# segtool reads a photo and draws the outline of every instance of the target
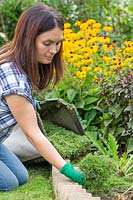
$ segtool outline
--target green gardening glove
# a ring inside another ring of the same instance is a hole
[[[85,186],[85,179],[84,175],[74,169],[70,163],[67,163],[61,168],[60,173],[64,174],[65,176],[69,178],[73,181],[78,183],[83,186]]]

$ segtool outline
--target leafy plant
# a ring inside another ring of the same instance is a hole
[[[101,138],[97,139],[97,135],[91,134],[93,133],[88,133],[88,135],[90,139],[93,143],[93,144],[98,150],[103,155],[105,155],[113,159],[115,167],[116,167],[117,174],[120,176],[129,176],[133,175],[133,156],[126,153],[124,153],[119,157],[118,145],[116,140],[115,137],[111,134],[109,134],[108,139],[109,140],[105,140],[102,136]]]
[[[132,78],[132,70],[130,70],[125,73],[124,73],[120,71],[117,77],[115,82],[108,83],[105,79],[101,84],[101,88],[100,92],[102,97],[98,103],[98,105],[103,111],[103,115],[102,119],[103,123],[101,123],[101,129],[103,133],[103,137],[107,137],[109,133],[113,134],[117,139],[118,143],[122,145],[119,146],[119,150],[121,153],[125,151],[129,148],[128,146],[129,142],[126,141],[131,140],[130,136],[132,136],[133,131],[131,122],[131,118],[130,111],[131,113],[131,108],[129,104],[131,97],[130,87]]]
[[[8,36],[9,39],[11,39],[13,34],[14,28],[18,19],[18,18],[23,11],[28,7],[36,3],[43,2],[46,4],[51,6],[57,9],[63,17],[65,21],[70,23],[73,24],[77,21],[79,20],[81,21],[85,21],[89,18],[94,19],[100,22],[105,24],[103,25],[111,25],[114,29],[114,34],[112,34],[112,38],[115,40],[119,41],[121,44],[121,40],[130,39],[131,41],[132,37],[133,23],[132,24],[133,18],[133,13],[132,0],[124,0],[120,2],[116,0],[95,0],[95,2],[92,0],[78,0],[80,1],[74,0],[66,0],[68,1],[60,0],[28,0],[24,1],[20,0],[3,0],[5,1],[1,1],[0,8],[1,17],[0,22],[1,31]]]

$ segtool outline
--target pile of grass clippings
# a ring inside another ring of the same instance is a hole
[[[87,137],[86,135],[82,136],[75,133],[62,127],[60,127],[56,125],[51,123],[51,122],[43,120],[43,124],[46,131],[47,135],[48,138],[51,142],[56,148],[62,156],[63,158],[68,159],[78,159],[78,158],[83,156],[87,154],[90,150],[90,141]]]

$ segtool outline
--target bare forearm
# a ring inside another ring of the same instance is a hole
[[[56,167],[56,168],[60,170],[64,165],[65,163],[66,165],[66,161],[62,158],[58,152],[48,139],[42,134],[39,134],[39,135],[35,137],[37,138],[31,137],[33,138],[29,137],[31,138],[28,137],[29,141],[33,144],[44,158],[46,160],[51,164]]]

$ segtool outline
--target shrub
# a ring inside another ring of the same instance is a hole
[[[109,133],[114,135],[117,139],[118,143],[120,144],[119,148],[120,152],[127,151],[125,150],[129,149],[129,145],[133,131],[132,127],[131,114],[131,108],[129,104],[129,102],[131,98],[131,93],[130,89],[131,85],[131,81],[133,77],[132,75],[132,71],[131,70],[124,73],[121,70],[120,72],[115,80],[115,82],[110,83],[106,80],[103,81],[101,85],[101,89],[100,91],[101,95],[101,99],[100,99],[98,104],[99,106],[103,111],[102,121],[101,125],[101,129],[103,133],[103,136],[107,138],[107,137]]]

